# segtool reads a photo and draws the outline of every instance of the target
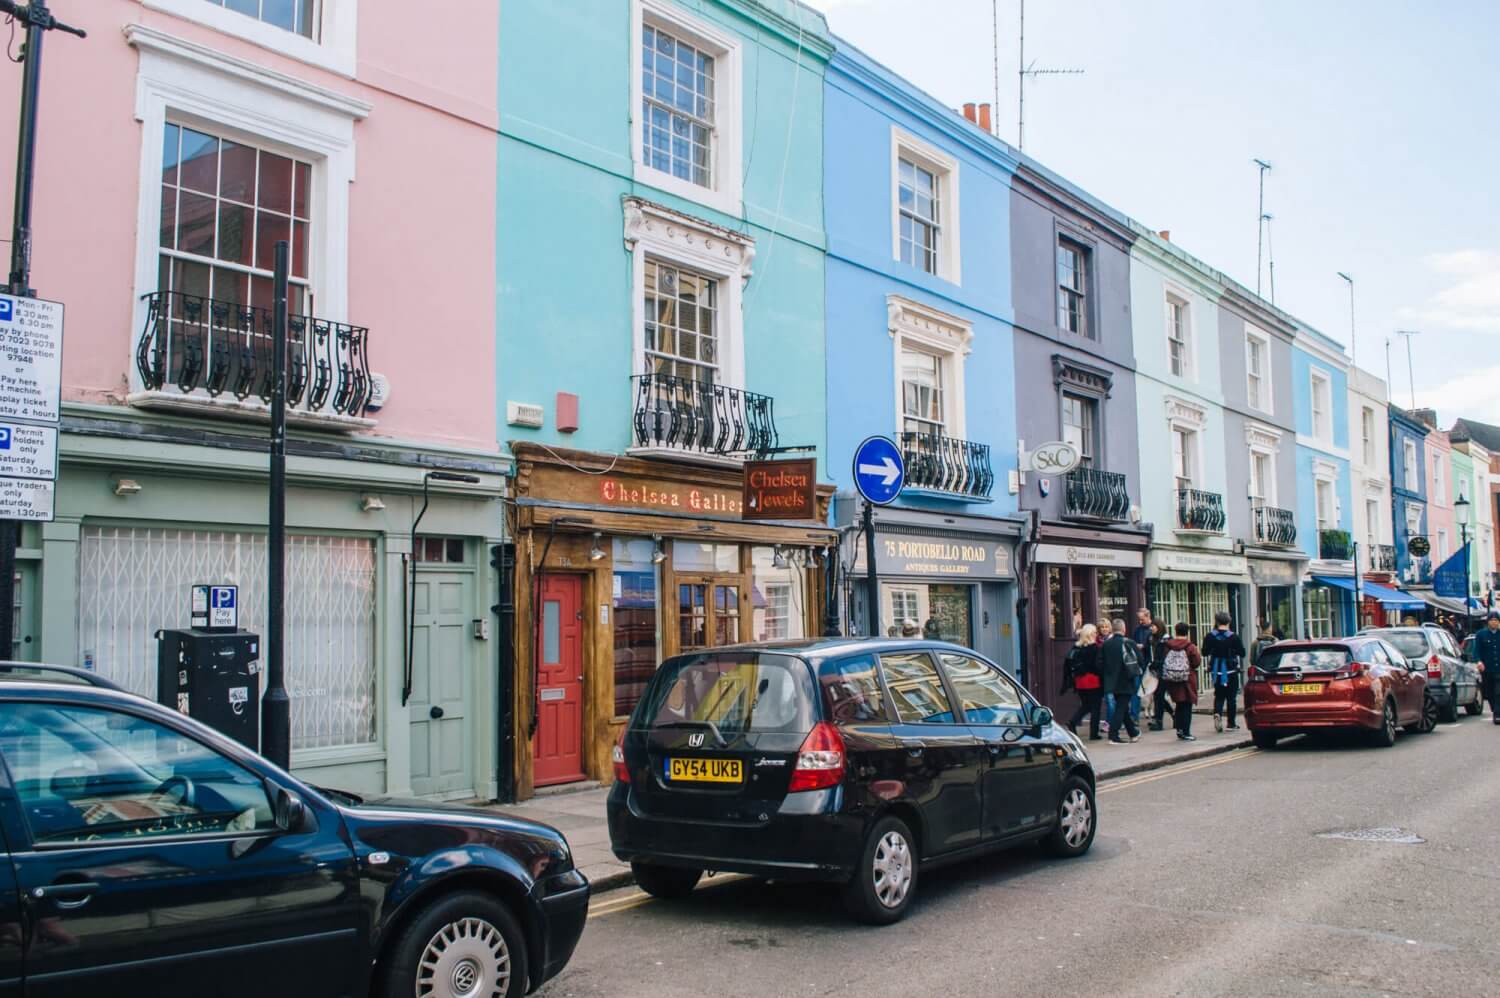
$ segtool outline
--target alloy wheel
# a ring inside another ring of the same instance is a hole
[[[1397,713],[1394,703],[1387,701],[1385,708],[1385,727],[1388,740],[1395,740],[1398,721]]]
[[[1064,799],[1062,807],[1062,823],[1064,838],[1070,848],[1078,848],[1088,840],[1093,820],[1092,807],[1086,793],[1080,788],[1075,787]]]
[[[509,987],[512,973],[509,949],[499,929],[483,919],[466,916],[444,925],[430,939],[419,960],[415,986],[415,998],[503,998]]]
[[[1424,698],[1423,708],[1422,731],[1431,732],[1437,728],[1439,721],[1439,707],[1435,699],[1429,696]]]
[[[890,830],[882,836],[876,848],[873,860],[874,893],[882,905],[888,908],[896,908],[902,904],[910,888],[912,880],[912,859],[910,847],[905,837],[895,830]]]

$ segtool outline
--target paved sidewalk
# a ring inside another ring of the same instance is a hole
[[[608,788],[586,783],[578,789],[551,790],[523,803],[510,805],[484,805],[491,809],[551,825],[564,833],[573,851],[576,864],[589,879],[596,894],[632,883],[629,866],[618,861],[611,852],[604,808]],[[1195,742],[1177,740],[1173,731],[1145,732],[1136,744],[1114,745],[1104,741],[1086,743],[1101,782],[1201,757],[1222,753],[1251,744],[1247,729],[1215,733],[1210,715],[1194,716]]]

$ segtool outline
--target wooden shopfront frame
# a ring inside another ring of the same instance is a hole
[[[536,581],[542,573],[569,573],[581,576],[583,639],[582,767],[586,778],[608,783],[612,777],[611,750],[629,717],[615,712],[614,539],[653,540],[665,556],[656,566],[656,621],[660,661],[682,651],[678,598],[680,584],[705,584],[710,603],[715,585],[736,585],[740,641],[752,640],[754,566],[752,560],[754,547],[782,547],[794,561],[800,551],[805,564],[797,567],[799,619],[805,636],[824,632],[827,552],[837,547],[837,532],[825,526],[832,486],[818,486],[819,523],[751,522],[739,518],[742,477],[738,467],[705,466],[674,461],[603,455],[515,442],[516,476],[507,525],[516,544],[513,700],[516,798],[529,798],[534,791],[532,722],[537,694],[533,664],[540,635],[535,603]],[[674,542],[736,546],[734,569],[679,568]],[[591,556],[596,544],[605,554],[595,561]]]

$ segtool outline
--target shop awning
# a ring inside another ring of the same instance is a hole
[[[1464,602],[1460,599],[1450,598],[1436,595],[1433,591],[1425,589],[1411,591],[1410,595],[1418,597],[1424,604],[1447,613],[1460,614],[1465,614]],[[1471,597],[1469,601],[1469,613],[1482,612],[1484,608],[1481,602]]]
[[[1424,610],[1424,602],[1412,594],[1367,580],[1361,580],[1359,587],[1363,597],[1376,600],[1386,607],[1403,610]],[[1313,576],[1315,582],[1324,585],[1340,588],[1353,593],[1355,588],[1355,579],[1325,576]]]

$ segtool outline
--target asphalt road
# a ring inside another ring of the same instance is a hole
[[[908,918],[892,928],[870,928],[847,921],[832,888],[726,878],[677,903],[648,900],[632,888],[600,896],[570,968],[539,992],[546,998],[649,995],[655,998],[795,995],[988,996],[1007,994],[1326,996],[1500,994],[1500,729],[1486,716],[1440,726],[1432,735],[1404,735],[1387,751],[1347,741],[1311,745],[1296,739],[1269,753],[1249,750],[1106,785],[1100,795],[1101,827],[1090,855],[1070,863],[1045,859],[1030,848],[927,874]],[[1323,833],[1391,827],[1422,837],[1420,845],[1325,838]]]

